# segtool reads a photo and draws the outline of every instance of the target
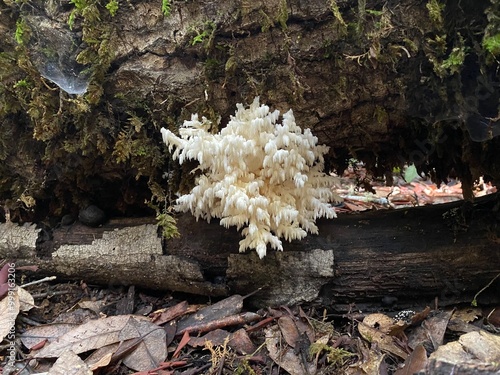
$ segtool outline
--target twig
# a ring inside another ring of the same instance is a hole
[[[494,281],[499,277],[500,277],[500,273],[498,273],[488,284],[476,293],[474,297],[472,302],[471,303],[472,306],[476,307],[477,305],[477,300],[476,300],[480,293],[481,293],[490,286],[491,286]]]
[[[25,288],[25,287],[38,284],[49,281],[55,280],[58,277],[54,276],[49,276],[51,277],[46,277],[42,279],[34,281],[21,285],[21,287]]]

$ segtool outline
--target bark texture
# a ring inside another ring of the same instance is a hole
[[[495,180],[500,176],[497,154],[500,126],[486,118],[498,116],[498,65],[494,40],[499,5],[495,2],[373,1],[280,0],[258,1],[171,1],[169,15],[163,14],[160,0],[99,3],[95,0],[75,4],[33,0],[24,5],[5,0],[0,18],[2,90],[0,153],[2,182],[0,199],[11,210],[12,218],[30,221],[77,211],[92,202],[113,214],[131,214],[145,208],[144,201],[169,205],[176,192],[192,188],[191,165],[180,168],[168,159],[160,141],[159,128],[164,125],[174,131],[193,113],[199,113],[224,126],[238,103],[250,103],[257,94],[265,104],[283,111],[293,108],[299,126],[311,128],[321,143],[330,145],[329,166],[342,171],[351,156],[363,160],[374,173],[381,175],[408,161],[440,180],[452,173],[462,177],[467,187],[479,174]],[[69,95],[75,92],[89,84],[84,95]]]
[[[77,223],[70,227],[54,230],[52,238],[33,226],[19,227],[13,224],[2,224],[2,241],[0,245],[0,257],[14,259],[18,265],[36,264],[41,267],[40,273],[107,285],[135,285],[149,288],[221,296],[237,293],[243,295],[263,288],[249,299],[252,304],[260,306],[287,304],[314,301],[346,310],[349,303],[380,305],[381,301],[388,299],[403,305],[430,303],[437,297],[440,305],[466,303],[498,273],[500,263],[498,245],[500,236],[497,213],[491,210],[492,197],[488,198],[473,208],[466,208],[457,204],[398,211],[382,211],[359,215],[345,215],[335,220],[320,222],[320,235],[285,244],[285,252],[271,252],[261,261],[255,252],[237,254],[239,235],[236,231],[224,229],[215,223],[197,222],[189,215],[180,216],[181,238],[163,243],[157,235],[157,227],[144,219],[113,220],[100,228],[90,228]],[[480,303],[498,303],[498,280],[479,296]]]

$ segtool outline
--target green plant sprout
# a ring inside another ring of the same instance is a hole
[[[195,31],[197,35],[193,37],[191,41],[191,45],[193,46],[199,43],[205,43],[205,47],[206,46],[210,45],[210,42],[213,38],[216,28],[215,24],[211,21],[206,21],[208,22],[205,22],[203,31],[201,32],[195,29],[193,30]]]
[[[162,12],[165,17],[166,17],[170,16],[171,8],[170,0],[162,0]]]
[[[116,14],[119,8],[119,4],[117,0],[111,0],[105,7],[109,12],[112,17],[114,17]]]

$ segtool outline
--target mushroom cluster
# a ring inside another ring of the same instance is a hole
[[[237,103],[237,111],[226,126],[216,134],[210,132],[212,123],[204,117],[200,120],[196,114],[179,129],[180,137],[165,128],[161,129],[163,140],[180,164],[193,158],[199,162],[198,168],[203,172],[196,180],[196,185],[188,194],[180,196],[176,202],[176,210],[185,212],[190,211],[197,219],[202,218],[208,221],[213,217],[220,218],[220,224],[226,227],[236,226],[239,231],[243,227],[239,250],[255,249],[261,259],[265,256],[268,244],[274,249],[283,251],[281,238],[291,241],[304,238],[308,232],[318,234],[318,229],[314,220],[320,217],[333,218],[337,215],[330,203],[338,199],[332,188],[335,178],[324,173],[324,155],[329,150],[327,146],[317,144],[318,139],[307,129],[303,130],[296,125],[292,110],[285,113],[280,124],[278,109],[271,112],[268,106],[260,104],[257,96],[248,109]]]

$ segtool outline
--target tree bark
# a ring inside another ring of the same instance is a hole
[[[162,126],[174,131],[195,112],[225,126],[237,103],[250,104],[254,97],[282,112],[293,109],[298,125],[311,130],[330,150],[327,159],[329,166],[341,172],[351,157],[364,161],[370,170],[380,176],[409,161],[439,180],[456,173],[467,184],[482,175],[500,181],[498,152],[500,123],[486,119],[497,117],[500,97],[496,48],[488,45],[496,40],[500,10],[495,2],[465,0],[433,2],[406,0],[392,2],[335,0],[201,1],[172,1],[169,15],[162,13],[161,0],[121,1],[115,14],[102,1],[90,0],[79,7],[55,1],[30,0],[30,5],[6,0],[0,14],[0,78],[1,105],[0,118],[0,203],[8,207],[14,220],[30,222],[77,211],[92,202],[107,211],[137,214],[146,200],[160,202],[192,187],[191,167],[181,169],[167,157],[159,130]],[[86,94],[72,94],[88,79]],[[73,87],[74,72],[83,72]]]
[[[496,196],[488,196],[477,201],[473,207],[457,203],[391,211],[377,211],[356,215],[341,215],[336,220],[319,220],[319,235],[308,235],[304,240],[285,243],[283,252],[270,251],[261,261],[255,252],[241,254],[237,252],[240,236],[235,230],[223,228],[216,223],[196,222],[191,215],[180,215],[177,221],[182,237],[162,242],[151,218],[115,219],[98,228],[90,228],[77,223],[70,227],[49,230],[7,223],[0,226],[0,258],[16,259],[16,265],[37,264],[40,268],[39,275],[56,275],[62,278],[108,285],[135,285],[153,289],[168,290],[222,297],[233,293],[246,294],[263,288],[249,299],[252,305],[263,306],[315,301],[343,310],[351,303],[380,305],[381,301],[398,299],[398,304],[430,303],[436,296],[441,304],[471,303],[475,294],[500,272],[500,234],[498,213],[494,205]],[[498,280],[478,296],[482,303],[499,303]]]

